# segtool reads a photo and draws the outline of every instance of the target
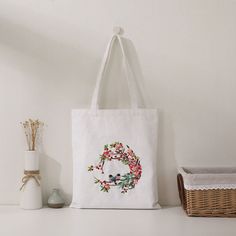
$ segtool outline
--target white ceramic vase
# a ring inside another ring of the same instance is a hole
[[[24,158],[24,170],[31,171],[35,170],[39,170],[39,155],[37,151],[25,151]]]
[[[27,180],[27,181],[22,188],[20,192],[20,207],[23,209],[29,209],[33,210],[34,209],[38,209],[42,208],[42,194],[40,181],[36,175],[37,181],[32,177]],[[34,172],[39,170],[39,156],[37,152],[38,151],[26,151],[25,153],[24,160],[25,166],[24,170],[29,172]]]

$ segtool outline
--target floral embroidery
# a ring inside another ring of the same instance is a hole
[[[132,149],[128,145],[124,146],[121,142],[115,142],[109,145],[107,143],[104,147],[103,153],[99,156],[100,162],[96,165],[90,165],[87,171],[92,172],[96,170],[104,174],[104,166],[107,161],[113,161],[113,160],[122,162],[124,165],[128,165],[130,172],[127,173],[121,176],[119,173],[115,176],[111,175],[108,175],[108,179],[102,180],[95,177],[95,184],[100,184],[100,190],[104,192],[108,192],[113,187],[118,187],[121,189],[121,193],[126,193],[130,190],[133,189],[138,182],[141,177],[142,173],[142,167],[138,156],[136,156]]]

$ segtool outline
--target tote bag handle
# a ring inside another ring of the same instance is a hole
[[[108,45],[103,58],[99,73],[98,74],[94,91],[92,99],[91,108],[93,110],[97,110],[98,108],[98,99],[100,90],[101,82],[103,78],[109,63],[111,53],[114,46],[114,42],[117,40],[121,49],[123,60],[123,67],[125,72],[125,76],[127,81],[129,93],[131,101],[131,108],[133,109],[137,109],[138,107],[138,102],[137,93],[134,84],[134,79],[133,77],[133,81],[130,76],[131,74],[133,75],[132,71],[130,68],[130,66],[125,53],[123,43],[121,38],[119,34],[114,34],[111,39]]]

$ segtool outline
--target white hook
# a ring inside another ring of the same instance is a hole
[[[122,35],[124,31],[121,27],[117,26],[113,27],[113,33],[115,34]]]

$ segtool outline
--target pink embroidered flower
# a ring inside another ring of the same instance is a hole
[[[133,189],[138,182],[141,177],[142,173],[142,169],[139,158],[140,157],[136,156],[132,149],[127,145],[124,147],[122,143],[118,142],[113,142],[115,143],[103,145],[105,146],[104,147],[102,154],[100,156],[100,162],[96,165],[93,167],[102,172],[100,173],[104,175],[104,164],[108,161],[114,161],[112,160],[121,161],[124,165],[128,165],[130,170],[129,172],[123,175],[117,174],[115,176],[109,175],[109,179],[102,180],[98,179],[95,176],[95,184],[100,184],[101,190],[101,191],[105,192],[109,192],[110,188],[113,187],[117,186],[117,187],[121,188],[121,193],[125,193],[130,190]],[[92,166],[88,166],[88,171],[92,170]]]
[[[140,164],[138,165],[129,165],[132,175],[133,173],[135,176],[140,178],[140,177],[142,173],[142,169]]]
[[[102,155],[104,158],[110,159],[111,157],[111,151],[109,150],[105,150]]]
[[[122,146],[120,143],[119,144],[118,142],[115,146],[116,151],[117,150],[123,147]]]
[[[105,184],[104,187],[105,189],[109,190],[110,189],[110,185],[109,184]]]
[[[101,164],[97,165],[94,167],[99,170],[103,169],[102,168]]]
[[[134,157],[135,159],[135,155],[132,149],[128,148],[127,152],[128,154],[128,158],[131,159]]]

